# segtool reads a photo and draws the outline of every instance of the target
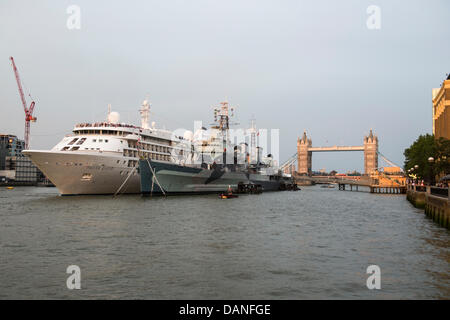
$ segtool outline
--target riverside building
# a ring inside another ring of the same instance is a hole
[[[41,173],[31,161],[31,160],[22,153],[25,145],[24,141],[18,138],[17,136],[8,134],[0,134],[0,182],[16,182],[22,184],[36,184],[41,176]]]
[[[432,89],[432,99],[433,107],[432,111],[433,119],[433,133],[436,138],[442,137],[450,140],[450,76],[449,74],[443,82],[441,87]]]

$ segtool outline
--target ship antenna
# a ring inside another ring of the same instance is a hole
[[[111,122],[110,121],[111,108],[111,104],[108,104],[107,115],[107,123]]]
[[[141,127],[145,129],[149,129],[149,118],[150,108],[150,104],[148,100],[148,95],[146,99],[146,100],[143,101],[140,111],[141,117]]]

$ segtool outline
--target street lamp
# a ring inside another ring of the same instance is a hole
[[[419,167],[416,163],[412,169],[416,171],[416,182],[419,183],[419,179],[418,181],[419,178],[417,170]]]
[[[428,160],[428,161],[430,164],[430,174],[429,181],[430,185],[434,185],[434,173],[433,166],[435,159],[433,157],[429,157]]]

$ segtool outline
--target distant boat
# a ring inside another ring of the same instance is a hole
[[[235,194],[225,193],[223,193],[219,195],[219,198],[224,199],[236,198],[239,196]]]

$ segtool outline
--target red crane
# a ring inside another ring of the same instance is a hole
[[[30,127],[30,121],[36,122],[37,118],[32,116],[35,104],[33,100],[28,108],[27,107],[27,106],[20,79],[18,71],[14,61],[13,57],[10,57],[10,58],[18,87],[20,96],[23,106],[25,114],[25,132],[24,136],[25,144],[25,149],[28,149],[29,145]]]

